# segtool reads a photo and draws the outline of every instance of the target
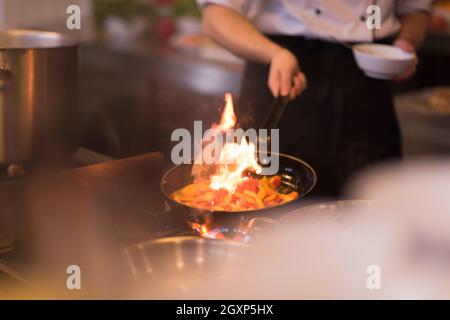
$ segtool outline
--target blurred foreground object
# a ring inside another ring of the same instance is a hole
[[[261,237],[253,245],[252,250],[235,265],[230,266],[227,282],[220,285],[215,276],[208,276],[198,285],[195,297],[237,299],[444,299],[450,298],[450,185],[450,161],[445,160],[425,160],[412,163],[391,165],[377,169],[356,180],[350,188],[352,197],[374,200],[368,205],[350,207],[333,205],[319,205],[323,210],[301,209],[296,215],[291,214],[285,223],[281,220],[276,230]],[[373,271],[379,271],[379,286],[372,286]],[[180,297],[179,293],[174,293],[174,297]]]
[[[447,242],[450,251],[450,158],[435,159],[431,158],[421,160],[407,161],[403,165],[397,164],[387,165],[371,172],[357,180],[351,189],[353,195],[370,198],[377,202],[385,215],[393,215],[401,220],[407,230],[421,237]]]

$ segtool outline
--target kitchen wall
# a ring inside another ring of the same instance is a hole
[[[4,4],[4,0],[0,0],[0,29],[2,29],[4,27],[5,23],[5,18],[6,20],[5,15]]]
[[[78,37],[87,38],[91,35],[91,20],[90,16],[91,10],[91,0],[0,0],[0,29],[19,28],[44,29],[62,32],[69,32]],[[81,30],[68,30],[66,26],[66,20],[69,16],[66,12],[68,5],[78,5],[81,9],[81,20],[82,18]]]

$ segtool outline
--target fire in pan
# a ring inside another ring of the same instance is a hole
[[[303,197],[311,191],[316,183],[317,177],[312,167],[305,162],[292,156],[273,152],[268,154],[279,158],[278,172],[270,175],[263,175],[265,166],[259,160],[264,154],[255,152],[255,146],[243,138],[241,141],[226,142],[220,152],[218,159],[236,160],[231,164],[221,162],[206,169],[202,168],[203,174],[194,174],[199,165],[185,164],[174,166],[165,173],[161,182],[161,190],[170,204],[176,211],[185,213],[191,218],[196,217],[195,221],[204,223],[203,218],[212,217],[215,222],[231,219],[238,222],[241,218],[269,212]],[[219,130],[226,130],[234,127],[236,123],[231,96],[227,95],[226,99],[227,103],[223,112],[221,122],[213,127]],[[272,119],[281,117],[285,103],[275,103],[268,121],[270,128],[278,121]]]

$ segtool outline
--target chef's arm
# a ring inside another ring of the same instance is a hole
[[[204,32],[221,45],[237,55],[247,60],[265,64],[270,64],[270,70],[268,78],[268,85],[274,96],[282,95],[288,96],[292,99],[299,95],[302,90],[306,88],[306,78],[300,71],[297,59],[291,52],[278,45],[266,37],[261,33],[244,17],[238,12],[231,8],[216,4],[208,4],[202,9],[203,18],[202,22]]]
[[[233,9],[224,6],[213,4],[209,4],[203,8],[203,28],[204,32],[220,44],[237,55],[251,61],[269,64],[273,56],[283,49],[263,35],[245,18]]]
[[[429,15],[426,11],[417,11],[401,16],[402,28],[394,44],[396,46],[408,52],[415,53],[418,48],[422,45],[426,37]],[[411,64],[409,68],[396,78],[397,81],[402,81],[407,79],[411,77],[415,72],[418,64],[418,60],[417,55],[414,60]]]
[[[428,28],[429,13],[422,11],[416,11],[401,17],[402,28],[400,33],[398,39],[406,40],[416,49],[422,46],[426,36]]]

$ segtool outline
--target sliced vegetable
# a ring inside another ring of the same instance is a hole
[[[198,209],[210,211],[226,211],[235,212],[262,209],[290,202],[298,198],[298,193],[294,191],[288,194],[283,194],[277,191],[281,184],[281,177],[277,175],[270,177],[264,177],[257,179],[250,176],[244,177],[242,182],[233,193],[225,189],[215,190],[209,187],[208,181],[204,181],[195,182],[176,191],[172,194],[172,198],[179,203]]]

